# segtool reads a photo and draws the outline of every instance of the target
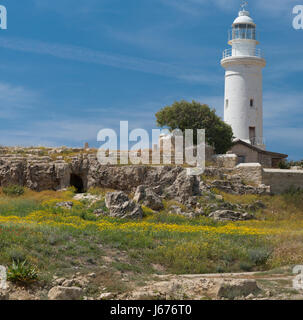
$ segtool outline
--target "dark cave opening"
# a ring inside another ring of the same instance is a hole
[[[73,174],[71,174],[70,181],[70,185],[76,188],[76,192],[79,193],[84,193],[85,189],[84,191],[84,184],[82,179],[79,175]]]

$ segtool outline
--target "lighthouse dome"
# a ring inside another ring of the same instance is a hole
[[[234,26],[240,24],[249,24],[255,26],[255,24],[253,20],[250,16],[250,13],[247,11],[243,10],[239,12],[239,16],[234,20],[233,25]]]

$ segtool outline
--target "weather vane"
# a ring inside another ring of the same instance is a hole
[[[248,6],[248,2],[243,0],[241,6],[242,10],[245,11],[246,7]]]

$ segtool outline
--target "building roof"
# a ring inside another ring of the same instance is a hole
[[[238,139],[233,142],[233,145],[240,144],[241,144],[253,150],[254,150],[259,153],[269,155],[273,157],[274,158],[279,158],[283,159],[288,158],[288,155],[280,153],[273,152],[261,149],[257,147],[243,141],[243,140]]]
[[[255,24],[253,20],[250,16],[250,13],[247,11],[244,10],[239,12],[239,16],[234,20],[233,25],[238,24],[251,24],[255,26]]]

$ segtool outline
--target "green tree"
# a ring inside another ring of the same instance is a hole
[[[157,125],[160,127],[167,127],[171,130],[178,129],[185,131],[185,129],[194,129],[194,144],[197,140],[196,129],[206,129],[206,140],[208,144],[214,146],[216,154],[225,154],[232,146],[233,135],[232,128],[218,117],[214,109],[210,109],[208,105],[203,104],[203,105],[195,101],[189,102],[183,100],[175,103],[173,105],[165,107],[156,113]]]

